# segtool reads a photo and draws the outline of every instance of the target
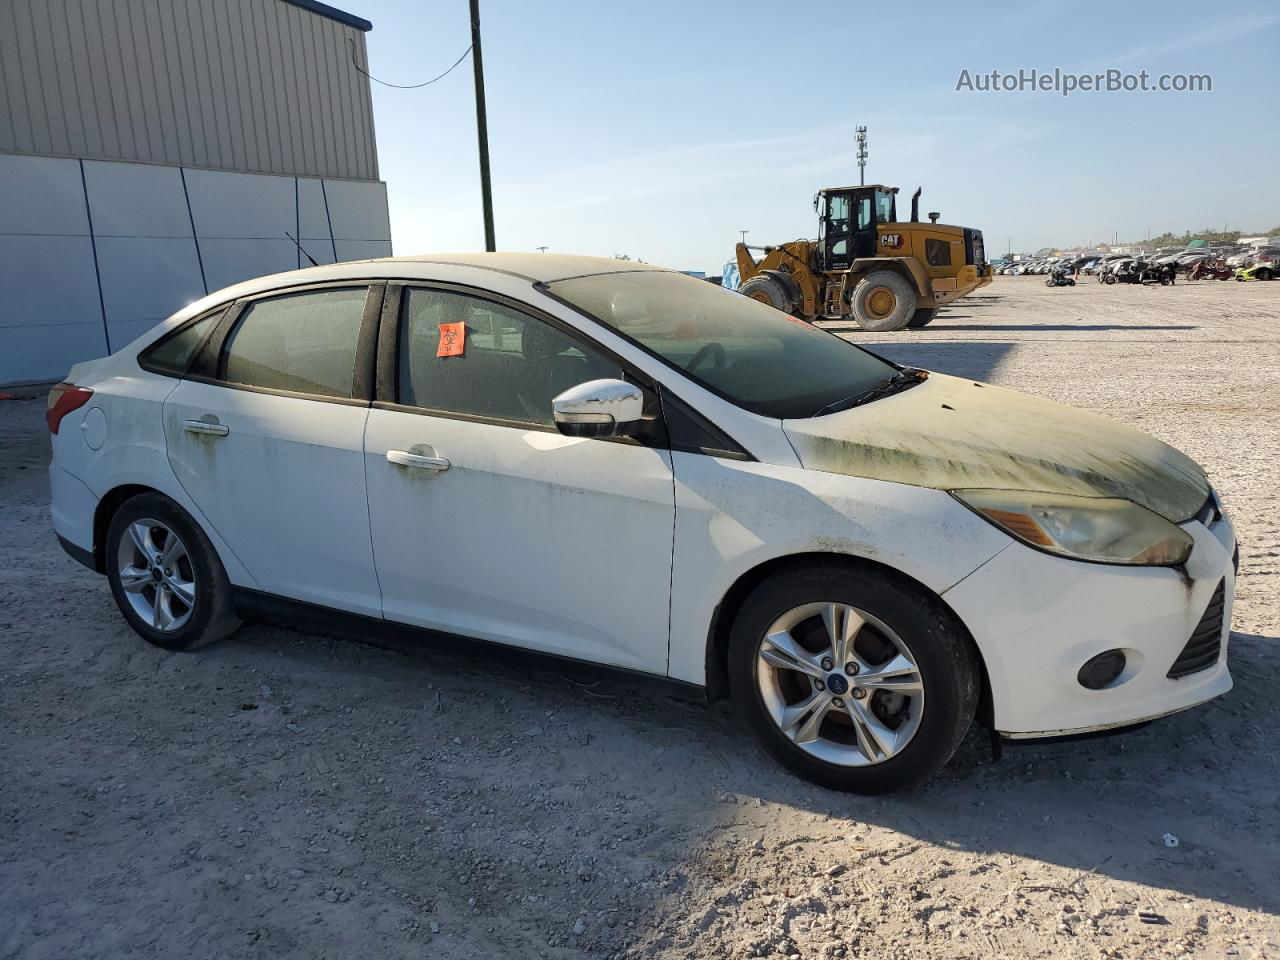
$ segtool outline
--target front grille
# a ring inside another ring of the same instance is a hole
[[[1219,658],[1225,609],[1225,581],[1220,581],[1204,614],[1181,652],[1167,673],[1167,678],[1176,679],[1208,669],[1216,664]]]
[[[1221,511],[1215,495],[1211,490],[1209,495],[1202,507],[1193,518],[1208,527],[1215,523],[1221,519]]]

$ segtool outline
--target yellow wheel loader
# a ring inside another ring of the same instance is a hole
[[[742,294],[808,320],[852,317],[868,331],[889,331],[926,326],[936,315],[939,307],[993,281],[993,271],[985,262],[982,233],[974,229],[937,223],[938,214],[930,213],[930,223],[920,223],[918,213],[920,189],[913,194],[911,221],[899,222],[896,207],[898,188],[879,185],[825,188],[815,196],[815,209],[819,214],[818,241],[798,240],[777,246],[753,247],[740,242],[735,249]],[[751,250],[764,252],[758,261]]]

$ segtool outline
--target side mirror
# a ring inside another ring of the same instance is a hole
[[[564,391],[552,400],[553,418],[559,432],[566,436],[599,438],[627,435],[634,431],[642,417],[644,401],[643,392],[636,386],[618,379],[600,379],[583,383]]]

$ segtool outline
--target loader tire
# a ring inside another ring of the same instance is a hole
[[[904,277],[892,270],[879,270],[868,274],[855,287],[851,297],[850,308],[855,319],[863,329],[874,332],[884,332],[900,330],[907,326],[915,315],[917,299],[916,291]]]
[[[920,308],[915,310],[911,320],[907,323],[908,328],[915,329],[921,328],[927,325],[935,319],[939,311],[939,308]]]
[[[751,278],[743,283],[738,290],[741,294],[782,311],[790,313],[793,309],[792,298],[782,282],[776,278],[765,273]]]

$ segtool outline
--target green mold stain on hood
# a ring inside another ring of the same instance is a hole
[[[1210,492],[1205,472],[1195,461],[1155,438],[1100,416],[1014,391],[935,373],[917,387],[849,410],[816,418],[786,420],[782,424],[804,468],[945,490],[969,488],[1001,489],[1129,499],[1172,521],[1180,523],[1197,514]]]

